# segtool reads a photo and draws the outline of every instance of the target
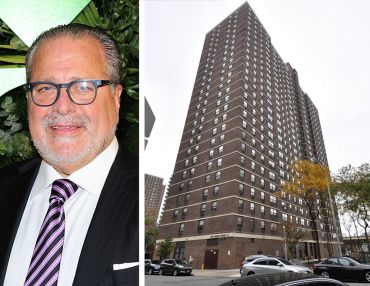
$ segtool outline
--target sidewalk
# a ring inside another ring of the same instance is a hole
[[[197,269],[193,269],[192,274],[196,276],[206,276],[221,277],[225,277],[236,278],[240,277],[240,269],[222,270],[209,270],[207,269],[203,270]]]

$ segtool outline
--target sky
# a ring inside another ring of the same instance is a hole
[[[368,13],[370,9],[370,1],[364,0],[249,0],[248,2],[271,38],[272,44],[284,62],[288,62],[297,70],[301,87],[310,97],[318,109],[329,165],[332,172],[337,172],[339,168],[349,164],[356,166],[370,161],[370,20]],[[206,1],[198,0],[168,1],[145,0],[140,2],[141,16],[140,84],[141,94],[146,97],[156,117],[155,123],[146,149],[143,155],[142,166],[143,172],[163,178],[166,185],[173,171],[204,41],[206,34],[210,30],[246,1],[236,0],[220,0]]]

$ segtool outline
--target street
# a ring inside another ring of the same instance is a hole
[[[195,286],[213,286],[218,285],[224,282],[231,280],[233,278],[225,277],[221,277],[199,276],[179,276],[173,277],[173,276],[145,275],[145,285],[148,286],[174,285]]]
[[[195,275],[187,276],[171,276],[149,275],[145,275],[145,285],[148,286],[176,285],[187,286],[216,286],[236,278],[236,275],[232,275],[216,276],[220,273],[215,273],[214,272],[215,276],[211,276],[203,275],[197,272],[196,271]],[[370,285],[370,283],[346,283],[350,286],[366,286]],[[221,273],[224,274],[226,273]]]

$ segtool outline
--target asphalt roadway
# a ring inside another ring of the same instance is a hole
[[[203,270],[205,271],[197,270],[193,270],[192,276],[180,276],[172,277],[174,276],[145,275],[145,286],[165,286],[170,285],[193,286],[216,286],[228,281],[232,279],[240,277],[239,269],[234,269],[232,270]],[[346,283],[350,286],[369,286],[370,283]]]

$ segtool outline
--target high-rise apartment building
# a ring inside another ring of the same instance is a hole
[[[245,3],[215,27],[207,33],[199,65],[188,112],[160,228],[160,239],[171,237],[175,246],[173,256],[177,258],[192,258],[195,267],[227,269],[239,267],[243,257],[253,254],[285,255],[283,221],[289,222],[306,232],[296,254],[301,257],[317,255],[314,245],[310,216],[303,201],[288,194],[278,197],[277,193],[285,181],[290,179],[289,164],[298,159],[308,159],[326,166],[328,165],[318,112],[308,95],[300,88],[297,73],[291,66],[283,61],[273,46],[270,37],[248,4]],[[318,224],[321,254],[325,256],[337,236],[327,207],[326,212],[322,212]]]
[[[163,185],[163,178],[162,178],[147,174],[145,174],[145,212],[146,214],[150,214],[155,220],[156,222],[160,214],[160,209],[165,190],[166,185]]]

